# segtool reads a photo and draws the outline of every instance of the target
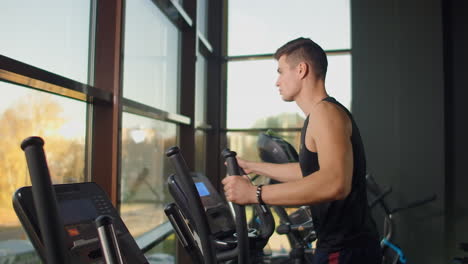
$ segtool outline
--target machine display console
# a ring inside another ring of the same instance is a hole
[[[101,215],[108,215],[114,218],[114,225],[124,260],[127,263],[148,263],[138,246],[105,193],[97,184],[90,182],[82,183],[53,185],[57,198],[59,214],[62,219],[67,236],[66,239],[68,248],[73,260],[77,263],[104,263],[97,232],[94,220]],[[33,196],[31,187],[22,187],[15,192],[13,199],[13,206],[31,241],[39,255],[44,259],[44,246],[42,240],[37,217],[34,207]]]
[[[225,201],[215,189],[214,187],[206,176],[200,173],[191,173],[192,178],[199,195],[209,222],[210,228],[213,235],[217,238],[231,236],[235,231],[235,223],[229,207]],[[179,207],[184,215],[189,215],[190,208],[186,208],[187,198],[181,190],[181,188],[171,175],[168,182],[170,192]]]

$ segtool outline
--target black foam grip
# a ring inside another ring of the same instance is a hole
[[[222,155],[224,158],[226,162],[227,169],[228,175],[242,175],[241,172],[239,165],[238,165],[236,157],[237,153],[226,148],[222,151]]]
[[[29,137],[22,142],[21,147],[25,153],[28,167],[32,184],[32,190],[34,201],[35,209],[38,219],[44,245],[46,261],[47,263],[58,264],[69,263],[67,254],[68,250],[66,248],[64,226],[58,212],[58,206],[55,191],[53,188],[43,148],[44,142],[40,137]]]
[[[286,224],[281,224],[277,227],[276,232],[279,234],[288,234],[291,230],[290,226],[292,226],[288,223],[284,223]]]
[[[237,247],[239,251],[238,259],[238,263],[243,264],[248,262],[249,243],[248,238],[248,230],[246,221],[246,217],[245,208],[243,205],[233,204],[234,209],[236,217],[236,230],[238,238],[238,243]],[[229,175],[241,175],[239,167],[237,161],[236,156],[236,152],[230,150],[226,148],[222,151],[222,155],[225,159],[227,166],[227,170]]]

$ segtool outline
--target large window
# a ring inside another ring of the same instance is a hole
[[[16,189],[31,184],[24,154],[20,147],[21,141],[30,136],[41,136],[45,142],[44,149],[47,155],[48,164],[53,183],[62,183],[81,182],[85,180],[85,147],[86,125],[86,104],[78,101],[41,92],[3,82],[0,82],[0,94],[4,95],[0,98],[0,202],[0,262],[15,259],[19,253],[28,255],[35,253],[12,207],[12,196]]]
[[[125,1],[123,75],[123,103],[120,168],[121,168],[119,205],[121,215],[132,235],[138,240],[152,233],[168,221],[163,209],[172,199],[167,188],[167,177],[174,171],[165,154],[166,150],[172,146],[177,145],[179,125],[190,123],[190,118],[179,115],[180,80],[181,70],[181,30],[166,8],[176,12],[181,6],[174,2],[170,8],[166,5],[161,5],[161,1],[141,0]],[[175,253],[175,241],[174,236],[170,236],[159,245],[146,252],[149,259],[167,262],[173,262]]]
[[[26,64],[37,67],[34,71],[48,77],[53,75],[54,80],[77,84],[90,84],[89,71],[91,1],[56,0],[38,1],[23,1],[3,1],[0,10],[0,34],[3,38],[0,42],[0,54],[4,62],[9,58],[15,60],[20,67],[2,70],[0,80],[0,263],[32,263],[38,259],[12,207],[12,195],[17,188],[31,184],[24,154],[20,147],[21,141],[30,136],[41,136],[45,142],[44,147],[53,184],[81,182],[88,180],[86,161],[87,145],[87,114],[88,104],[82,101],[50,93],[39,90],[41,86],[54,86],[46,81],[29,79],[24,76],[25,72],[14,72],[18,69],[27,68]],[[18,83],[4,76],[17,76]]]
[[[271,0],[257,1],[237,0],[229,2],[228,8],[227,105],[227,135],[229,147],[237,152],[241,157],[251,160],[259,160],[256,146],[258,134],[271,128],[282,136],[295,147],[299,147],[299,135],[305,117],[303,113],[295,103],[282,101],[275,83],[277,79],[277,63],[273,58],[274,52],[285,43],[299,37],[305,37],[310,38],[319,44],[327,53],[329,65],[325,85],[328,93],[350,109],[351,103],[351,65],[350,0],[317,1],[301,0],[293,1]],[[288,248],[287,239],[283,236],[271,238],[270,246],[274,252],[280,252]]]
[[[172,172],[172,168],[164,154],[166,149],[176,144],[176,126],[177,125],[127,113],[124,113],[122,123],[121,192],[121,198],[120,209],[122,218],[133,236],[137,237],[151,230],[166,221],[167,219],[163,211],[165,205],[169,203],[172,199],[167,190],[166,180],[168,175]]]
[[[126,1],[125,31],[124,70],[124,86],[123,93],[124,97],[162,110],[174,113],[178,111],[178,99],[177,101],[179,82],[179,56],[180,52],[179,45],[179,31],[155,4],[149,0],[135,0],[133,1]]]
[[[188,1],[138,0],[127,1],[19,0],[2,3],[0,9],[1,34],[0,52],[0,263],[36,263],[37,257],[11,207],[12,194],[16,188],[30,184],[24,156],[19,146],[23,139],[32,135],[43,137],[53,183],[67,183],[95,180],[107,193],[120,212],[129,229],[151,262],[174,262],[175,238],[162,208],[172,199],[167,192],[166,179],[173,170],[164,154],[169,146],[177,145],[180,138],[193,137],[194,146],[190,145],[194,157],[195,170],[204,171],[207,140],[207,96],[208,68],[213,50],[208,40],[209,25],[208,20],[209,0],[197,1],[197,8]],[[193,110],[180,106],[195,105]]]

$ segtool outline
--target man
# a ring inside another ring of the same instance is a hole
[[[365,176],[366,172],[366,164],[364,150],[359,131],[349,111],[333,98],[328,96],[325,87],[325,78],[328,64],[326,55],[322,48],[310,39],[298,38],[287,43],[276,51],[275,57],[278,61],[278,78],[276,84],[284,101],[295,101],[307,117],[301,133],[301,147],[299,155],[299,163],[277,164],[254,162],[238,159],[240,165],[246,173],[254,173],[267,176],[283,183],[266,186],[255,187],[244,177],[229,176],[222,181],[227,199],[235,203],[244,204],[263,203],[273,205],[310,205],[318,239],[316,253],[314,257],[314,264],[329,263],[381,263],[381,254],[376,226],[371,217],[367,202]]]

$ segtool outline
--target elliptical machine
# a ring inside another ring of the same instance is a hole
[[[232,204],[235,212],[235,218],[233,218],[228,204],[215,189],[206,176],[198,173],[190,173],[178,147],[171,147],[166,153],[173,165],[176,173],[169,176],[168,181],[168,187],[175,202],[166,206],[165,211],[181,243],[190,255],[195,263],[237,263],[241,264],[270,263],[269,256],[263,254],[263,249],[274,230],[274,220],[268,207],[258,205],[254,206],[261,222],[259,229],[248,229],[245,214],[245,208],[241,205]],[[222,153],[227,162],[228,175],[243,175],[238,166],[235,152],[225,149]]]
[[[291,251],[288,258],[284,258],[281,263],[292,263],[296,264],[307,263],[311,263],[313,253],[312,244],[317,238],[314,228],[310,208],[306,206],[302,206],[289,215],[284,207],[280,206],[270,206],[280,218],[280,224],[276,230],[278,234],[286,234],[291,247]],[[264,162],[281,164],[295,162],[299,162],[298,153],[292,145],[282,138],[275,134],[271,129],[264,133],[260,133],[257,142],[257,147],[260,158]],[[275,184],[280,182],[270,179],[269,184]]]
[[[44,142],[40,137],[29,137],[22,142],[21,147],[25,153],[30,174],[32,185],[18,189],[13,196],[13,205],[16,213],[33,245],[43,262],[49,264],[73,264],[77,263],[94,264],[106,263],[111,264],[147,264],[148,262],[105,193],[97,184],[91,182],[81,183],[52,185],[50,176],[43,148]]]

